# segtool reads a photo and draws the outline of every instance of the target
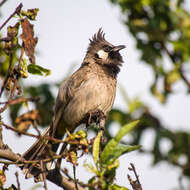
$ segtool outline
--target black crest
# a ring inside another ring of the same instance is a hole
[[[102,46],[106,44],[110,46],[112,46],[112,44],[111,44],[105,40],[105,34],[102,29],[103,28],[100,28],[97,33],[93,35],[92,39],[90,39],[90,43],[88,48],[87,53],[95,54],[98,49],[102,47]]]
[[[93,39],[90,39],[90,45],[95,44],[93,43],[97,43],[106,42],[105,38],[105,34],[102,29],[101,27],[100,29],[99,29],[97,34],[93,34],[95,35],[91,38]]]

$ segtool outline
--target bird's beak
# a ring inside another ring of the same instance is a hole
[[[117,45],[119,46],[116,46],[111,50],[116,52],[117,51],[119,51],[123,49],[127,47],[124,45]]]

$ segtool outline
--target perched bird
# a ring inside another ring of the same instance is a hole
[[[67,130],[72,131],[83,121],[84,117],[88,114],[92,114],[99,110],[106,116],[111,109],[114,102],[116,91],[117,75],[119,72],[123,61],[119,51],[126,47],[123,45],[115,46],[105,40],[105,35],[101,29],[99,29],[98,33],[93,36],[91,40],[84,59],[79,69],[64,81],[60,86],[58,95],[56,100],[54,112],[54,118],[51,126],[47,129],[43,135],[48,135],[55,138],[62,139]],[[30,149],[23,154],[23,158],[26,160],[33,160],[45,158],[47,157],[46,150],[49,144],[53,152],[56,152],[58,148],[58,144],[54,144],[50,141],[46,140],[44,141],[38,140]],[[26,177],[32,176],[36,177],[40,174],[37,168],[30,164],[25,166],[24,167],[27,174]]]

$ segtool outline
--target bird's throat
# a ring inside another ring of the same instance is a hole
[[[114,77],[118,76],[117,75],[120,71],[119,65],[113,64],[115,63],[111,63],[109,64],[105,64],[103,65],[107,70],[110,75]]]

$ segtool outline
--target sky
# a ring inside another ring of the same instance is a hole
[[[24,9],[33,8],[39,8],[40,10],[37,17],[37,21],[34,22],[34,27],[35,33],[38,38],[36,63],[47,68],[51,69],[51,75],[47,77],[42,77],[30,76],[25,82],[28,84],[38,84],[42,82],[53,82],[60,81],[67,73],[70,67],[74,66],[73,71],[78,68],[83,59],[91,37],[101,26],[106,34],[106,39],[115,45],[126,45],[127,48],[121,52],[124,60],[124,63],[118,78],[119,83],[124,86],[129,97],[141,96],[143,101],[150,105],[153,112],[162,118],[163,123],[173,130],[178,129],[187,129],[190,122],[189,112],[187,111],[190,106],[190,99],[183,93],[177,93],[171,96],[166,105],[162,105],[154,98],[150,94],[148,89],[153,79],[151,68],[147,66],[140,61],[140,52],[136,49],[134,40],[123,24],[121,15],[118,7],[113,6],[106,0],[82,0],[72,1],[60,0],[54,1],[48,0],[44,1],[40,0],[24,0],[22,1],[8,0],[6,4],[2,7],[2,17],[0,23],[8,17],[14,10],[19,3],[22,2]],[[131,153],[119,159],[121,167],[118,170],[118,176],[115,181],[120,185],[129,185],[127,178],[129,163],[133,162],[137,168],[143,188],[147,190],[168,190],[177,186],[180,173],[179,169],[169,166],[165,163],[161,163],[153,168],[151,165],[151,157],[144,155],[140,155],[137,153]],[[27,137],[20,139],[7,130],[4,134],[4,141],[12,147],[14,151],[22,153],[32,144],[32,140]],[[82,165],[83,161],[90,158],[81,158],[80,165],[77,169],[79,179],[86,181],[92,175],[85,171]],[[24,180],[22,173],[18,172],[21,180],[21,189],[28,189],[33,186],[32,180]],[[126,106],[117,89],[117,94],[114,106],[126,110]],[[11,167],[7,174],[7,185],[15,183],[15,179],[13,171],[20,170]],[[147,147],[152,147],[151,137],[154,135],[151,131],[145,135],[143,145]],[[185,88],[180,83],[174,87],[178,91]],[[51,184],[49,189],[61,189]],[[116,133],[118,127],[113,127],[113,133]],[[163,149],[167,147],[167,142],[163,145]],[[64,166],[69,164],[64,162]]]

